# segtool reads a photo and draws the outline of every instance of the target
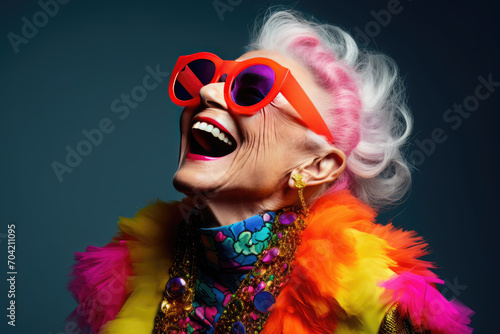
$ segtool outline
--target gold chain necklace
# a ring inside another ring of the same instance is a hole
[[[267,248],[259,257],[252,270],[247,275],[224,309],[215,326],[215,333],[260,333],[272,310],[271,308],[279,294],[281,288],[290,277],[296,252],[301,240],[300,236],[306,225],[302,213],[293,210],[283,209],[278,212],[273,223],[273,232],[272,237]],[[189,315],[193,310],[192,305],[195,293],[196,255],[195,235],[200,223],[200,215],[199,210],[195,208],[191,213],[190,218],[181,225],[179,235],[182,239],[178,240],[174,263],[169,271],[170,278],[166,285],[162,301],[155,319],[154,334],[176,334],[187,333],[186,327],[190,320]]]

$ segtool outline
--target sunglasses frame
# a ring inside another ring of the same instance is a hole
[[[230,111],[249,116],[253,115],[273,101],[280,92],[297,112],[306,126],[313,131],[318,134],[326,137],[329,142],[333,141],[332,135],[320,113],[297,81],[294,77],[289,69],[268,58],[260,57],[252,58],[240,61],[233,61],[223,60],[216,55],[208,52],[201,52],[193,54],[179,57],[172,72],[169,83],[169,95],[172,101],[176,104],[183,107],[199,105],[201,101],[199,90],[204,86],[194,74],[187,66],[191,62],[200,59],[205,59],[213,62],[215,66],[215,72],[213,78],[209,84],[218,82],[220,78],[223,74],[228,74],[223,88],[225,101]],[[231,95],[231,88],[238,74],[254,65],[265,65],[271,68],[275,74],[274,84],[268,94],[259,102],[250,106],[242,106],[237,104],[233,99]],[[188,100],[180,100],[175,96],[174,85],[178,78],[185,89],[194,97]]]

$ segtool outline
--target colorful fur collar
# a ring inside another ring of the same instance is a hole
[[[387,310],[396,302],[410,315],[414,324],[422,325],[433,333],[472,333],[468,326],[472,312],[460,304],[447,301],[436,289],[433,283],[443,283],[428,269],[434,266],[418,258],[426,254],[426,244],[412,231],[403,231],[392,226],[375,224],[375,212],[348,192],[343,191],[323,197],[313,206],[297,253],[291,278],[280,294],[262,334],[297,333],[376,333]],[[69,289],[80,305],[66,320],[75,322],[81,328],[90,326],[95,333],[151,333],[155,316],[171,266],[177,226],[190,206],[188,201],[168,203],[158,202],[138,211],[135,218],[120,218],[119,233],[105,248],[88,247],[85,253],[77,253]]]

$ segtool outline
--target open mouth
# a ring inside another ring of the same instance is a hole
[[[210,157],[223,157],[233,152],[237,147],[235,139],[227,132],[221,129],[215,125],[204,121],[196,121],[192,126],[190,138],[190,152],[194,154]]]

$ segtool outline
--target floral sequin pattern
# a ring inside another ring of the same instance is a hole
[[[181,325],[188,333],[214,333],[214,326],[231,297],[238,288],[245,277],[251,270],[262,252],[267,248],[272,236],[272,223],[275,216],[275,212],[269,212],[261,215],[257,215],[245,220],[231,225],[212,228],[199,228],[200,244],[199,266],[197,270],[196,291],[193,303],[193,311],[190,315]]]

